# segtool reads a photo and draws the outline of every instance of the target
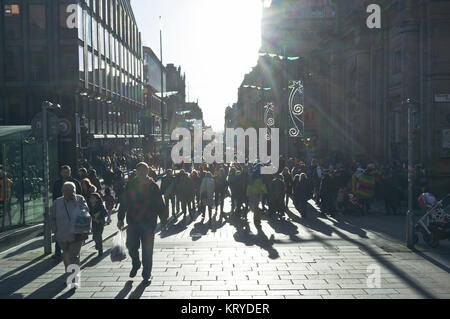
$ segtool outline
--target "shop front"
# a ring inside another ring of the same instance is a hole
[[[31,135],[31,126],[0,126],[0,233],[14,229],[39,224],[43,222],[43,166],[42,143],[35,140]],[[50,176],[50,186],[58,177],[57,146],[56,142],[49,142]]]

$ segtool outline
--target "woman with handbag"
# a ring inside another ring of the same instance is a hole
[[[66,270],[69,265],[80,265],[80,252],[83,241],[87,239],[88,235],[91,230],[91,219],[89,215],[88,205],[82,195],[76,195],[76,187],[74,183],[70,182],[66,182],[62,188],[62,192],[63,196],[54,201],[51,213],[51,221],[52,231],[55,235],[57,241],[63,252],[63,259]]]

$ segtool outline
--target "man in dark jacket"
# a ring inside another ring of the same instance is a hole
[[[65,183],[67,182],[71,182],[75,184],[76,188],[76,194],[81,195],[81,185],[79,181],[71,177],[71,167],[67,165],[65,165],[61,167],[60,172],[60,179],[59,179],[54,183],[52,197],[53,201],[63,196],[62,192],[62,188]],[[56,241],[55,246],[55,252],[54,256],[51,257],[54,259],[61,259],[62,255],[61,249]]]
[[[273,180],[271,181],[270,188],[269,196],[270,210],[274,215],[274,217],[278,217],[279,219],[283,219],[285,211],[286,206],[285,205],[285,200],[286,188],[284,180],[282,175],[280,174],[274,176]]]
[[[296,186],[295,196],[296,206],[298,210],[299,208],[299,212],[303,218],[304,218],[308,217],[306,213],[308,200],[312,197],[313,187],[311,182],[308,177],[304,172],[300,176],[298,184]]]
[[[176,184],[175,181],[175,175],[174,177],[173,172],[170,168],[167,172],[166,176],[163,177],[161,184],[161,191],[164,196],[165,202],[168,210],[169,208],[169,202],[171,203],[172,209],[172,215],[175,220],[176,216],[175,197]]]
[[[167,222],[167,210],[163,200],[161,192],[158,186],[149,176],[149,166],[145,163],[139,163],[136,168],[136,177],[127,184],[120,206],[117,225],[119,229],[123,229],[125,216],[126,215],[128,224],[127,235],[127,245],[132,261],[132,269],[129,277],[134,278],[141,266],[141,262],[139,256],[139,248],[142,241],[142,258],[143,270],[142,274],[144,282],[148,282],[151,276],[155,230],[157,225],[158,215],[164,228]]]

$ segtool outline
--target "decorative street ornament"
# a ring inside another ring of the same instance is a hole
[[[289,87],[291,91],[289,98],[289,113],[293,123],[294,127],[289,130],[290,137],[304,137],[304,108],[303,104],[304,92],[304,87],[301,81],[293,81]],[[295,100],[300,102],[298,104],[294,104]]]
[[[259,55],[260,56],[262,57],[266,56],[270,56],[268,57],[274,58],[276,57],[281,60],[286,60],[293,61],[298,60],[301,58],[297,56],[284,56],[276,54],[264,52],[260,52]]]
[[[272,136],[271,130],[274,126],[275,125],[274,112],[274,105],[271,103],[270,103],[265,106],[264,105],[265,110],[264,121],[267,129],[266,140],[269,141],[271,140],[271,136]]]

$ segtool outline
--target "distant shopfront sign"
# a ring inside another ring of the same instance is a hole
[[[435,94],[435,102],[438,103],[450,103],[450,94]]]

